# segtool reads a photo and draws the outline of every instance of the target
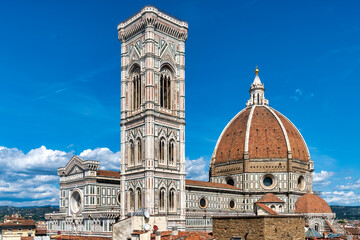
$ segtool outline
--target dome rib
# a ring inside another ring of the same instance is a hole
[[[288,153],[289,152],[291,152],[291,148],[289,138],[287,134],[287,132],[283,124],[279,118],[275,113],[272,108],[268,107],[270,106],[265,106],[273,115],[277,120],[280,125],[284,135],[286,143]]]
[[[210,168],[215,162],[216,156],[217,158],[216,163],[217,162],[223,162],[221,161],[217,161],[219,160],[219,156],[217,157],[217,155],[220,143],[221,143],[223,138],[224,138],[225,133],[232,124],[243,114],[245,114],[245,117],[247,117],[248,113],[250,110],[250,108],[244,108],[233,117],[228,123],[223,130],[218,139],[214,150],[213,153],[210,165]],[[245,131],[246,129],[246,125],[244,130]],[[243,147],[242,151],[244,149]]]
[[[251,107],[251,109],[248,119],[246,127],[245,145],[244,149],[244,153],[247,154],[248,154],[249,148],[250,129],[253,115],[256,107],[256,105],[255,105]]]
[[[279,117],[281,121],[284,125],[286,130],[291,133],[289,137],[290,145],[293,159],[297,159],[307,161],[311,160],[311,157],[306,143],[305,140],[300,132],[292,122],[285,116],[281,113],[276,110],[273,111],[279,116]],[[301,152],[300,149],[305,149],[306,153],[306,154]],[[292,150],[296,148],[295,151]],[[293,130],[292,132],[289,130]],[[299,143],[299,139],[301,139],[300,141]],[[298,151],[296,151],[297,148]]]

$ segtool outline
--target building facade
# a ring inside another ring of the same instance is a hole
[[[121,43],[121,172],[99,171],[99,161],[83,161],[75,155],[66,166],[57,170],[60,177],[60,213],[47,214],[49,232],[64,231],[90,235],[109,236],[113,222],[124,220],[132,216],[145,214],[156,217],[167,217],[169,229],[176,228],[180,230],[212,230],[212,216],[245,216],[271,213],[296,214],[296,203],[299,198],[312,190],[312,175],[314,165],[306,144],[299,131],[289,119],[269,106],[269,102],[265,97],[265,88],[259,77],[259,71],[256,67],[254,80],[250,87],[250,98],[243,109],[226,125],[217,142],[211,159],[208,182],[191,180],[185,180],[185,42],[187,38],[188,24],[152,6],[146,6],[138,12],[118,25],[118,37]],[[264,202],[265,194],[272,194],[272,202]]]

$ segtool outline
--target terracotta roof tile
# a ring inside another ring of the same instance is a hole
[[[28,226],[33,226],[35,229],[35,222],[32,220],[13,220],[11,221],[5,222],[0,224],[0,228],[3,227],[10,227],[15,226],[13,227]]]
[[[250,159],[269,158],[287,158],[288,150],[284,133],[280,123],[282,123],[288,136],[293,159],[308,161],[309,159],[307,148],[305,143],[298,129],[284,116],[276,110],[271,108],[274,114],[267,108],[263,106],[256,106],[253,113],[249,131],[250,133],[249,137],[248,152]],[[247,126],[247,122],[250,114],[251,108],[245,108],[226,127],[217,145],[214,162],[215,164],[244,159],[244,155]]]
[[[208,187],[219,188],[224,188],[240,190],[241,189],[227,184],[218,183],[210,182],[201,181],[193,180],[186,179],[188,180],[185,180],[185,184],[188,185],[192,185]]]
[[[120,178],[120,172],[114,171],[103,170],[99,170],[98,172],[97,170],[97,176],[104,176],[109,177]]]
[[[246,126],[250,111],[250,108],[244,110],[227,128],[223,134],[217,148],[216,153],[215,163],[219,163],[224,162],[238,160],[244,158],[244,148],[245,144]]]
[[[273,194],[272,193],[268,193],[266,194],[256,202],[259,203],[265,203],[270,202],[268,203],[272,202],[277,203],[281,203],[285,202]]]
[[[255,203],[257,205],[267,212],[272,215],[278,215],[278,213],[267,206],[263,203],[257,203],[259,202]]]
[[[249,146],[249,159],[268,158],[287,158],[287,147],[285,137],[283,132],[281,126],[276,118],[267,108],[261,106],[257,106],[254,111],[250,127]]]
[[[277,115],[283,124],[287,132],[287,133],[289,140],[292,153],[292,158],[295,159],[301,160],[308,161],[310,157],[308,154],[307,148],[303,139],[299,131],[288,119],[278,112],[278,111],[274,110],[274,111]]]
[[[330,207],[325,200],[324,200],[320,197],[316,195],[311,193],[307,193],[298,199],[295,204],[295,213],[332,213],[332,211]]]
[[[210,234],[209,232],[196,231],[187,232],[185,231],[180,231],[179,230],[178,235],[172,235],[172,232],[170,231],[163,231],[165,232],[161,232],[161,240],[179,239],[183,240],[212,240],[216,238]],[[155,234],[152,234],[151,236],[151,240],[154,240],[155,238]]]

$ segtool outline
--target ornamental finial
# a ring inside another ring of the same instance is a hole
[[[259,72],[258,66],[256,66],[256,69],[255,72],[257,76]]]

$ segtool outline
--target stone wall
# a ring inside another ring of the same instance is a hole
[[[269,240],[280,239],[285,240],[289,239],[296,240],[305,240],[305,222],[303,216],[286,215],[278,216],[254,216],[232,217],[213,217],[213,235],[218,239],[225,240],[229,240],[233,237],[240,237],[244,239],[247,232],[247,240]]]

